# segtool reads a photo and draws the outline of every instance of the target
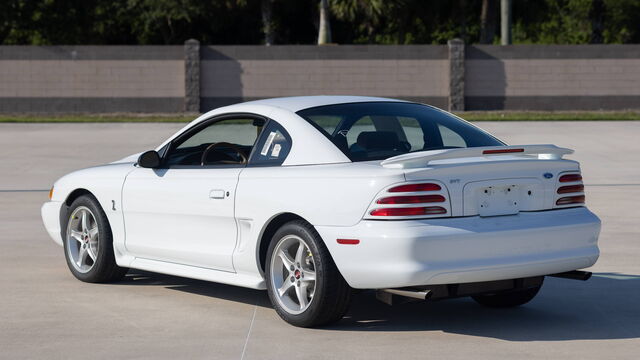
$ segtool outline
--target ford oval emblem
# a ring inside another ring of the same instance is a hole
[[[553,175],[552,173],[545,173],[543,174],[544,178],[549,179],[550,179],[554,176]]]

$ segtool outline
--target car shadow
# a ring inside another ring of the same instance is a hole
[[[546,277],[544,285],[537,297],[525,306],[509,309],[493,309],[480,306],[469,298],[430,302],[419,302],[390,307],[377,301],[370,296],[359,295],[353,303],[350,311],[342,321],[327,329],[345,331],[434,331],[493,338],[511,341],[552,341],[573,340],[624,339],[640,337],[640,276],[609,273],[596,273],[588,282]]]
[[[217,283],[186,278],[131,269],[123,280],[113,285],[157,286],[163,287],[167,289],[205,296],[269,308],[272,307],[267,295],[266,291],[250,289],[241,287]]]
[[[339,323],[315,331],[355,331],[359,332],[376,331],[386,332],[421,331],[439,331],[456,334],[495,338],[510,341],[552,341],[575,340],[627,339],[640,337],[640,275],[631,275],[612,273],[594,273],[593,277],[587,282],[546,277],[544,286],[536,298],[524,306],[510,309],[491,309],[479,305],[469,298],[453,299],[429,302],[415,302],[389,306],[376,300],[373,291],[362,291],[355,294],[349,312]],[[134,285],[162,286],[168,289],[271,308],[266,292],[227,285],[139,271],[135,271],[118,284]]]

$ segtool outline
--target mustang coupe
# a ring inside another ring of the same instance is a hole
[[[260,100],[219,108],[200,116],[154,149],[107,164],[70,173],[57,181],[41,211],[45,227],[54,241],[63,246],[68,267],[74,276],[84,282],[112,282],[121,279],[130,268],[266,290],[277,313],[292,325],[307,327],[324,325],[340,320],[347,311],[354,289],[374,289],[378,298],[390,304],[399,300],[434,299],[469,296],[484,306],[509,307],[525,304],[536,296],[546,276],[586,280],[591,273],[578,270],[594,265],[599,255],[597,244],[601,221],[584,206],[585,194],[578,162],[562,158],[573,151],[551,145],[509,145],[450,113],[426,105],[384,98],[337,96],[313,96]]]

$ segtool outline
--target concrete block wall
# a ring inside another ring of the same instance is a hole
[[[162,112],[173,112],[182,111],[184,99],[184,66],[182,46],[84,46],[70,47],[0,46],[0,111],[5,112]]]
[[[636,109],[640,108],[640,45],[591,45],[553,46],[520,45],[516,46],[470,46],[467,52],[466,63],[465,103],[468,110],[594,110],[603,109],[607,110]]]
[[[202,111],[237,102],[268,97],[329,94],[346,94],[391,97],[427,103],[446,109],[467,110],[612,110],[640,108],[640,45],[541,46],[537,45],[493,46],[465,46],[457,40],[447,45],[377,46],[361,45],[321,46],[201,46],[192,40],[183,46],[0,46],[0,112],[159,112]]]
[[[446,109],[448,92],[448,64],[446,46],[273,46],[269,47],[259,46],[230,47],[226,46],[208,46],[203,49],[201,64],[201,91],[203,111],[219,106],[244,100],[284,96],[353,94],[371,96],[393,97],[429,103]]]

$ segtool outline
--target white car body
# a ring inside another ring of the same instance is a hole
[[[323,240],[344,279],[352,288],[373,289],[500,280],[553,274],[589,267],[595,263],[599,254],[597,243],[600,227],[600,220],[584,206],[557,206],[559,181],[561,174],[580,173],[579,163],[561,158],[572,151],[550,145],[510,146],[504,149],[523,149],[520,153],[488,155],[482,152],[496,148],[447,149],[412,153],[385,160],[353,162],[327,138],[295,112],[304,109],[333,104],[367,102],[393,102],[398,100],[364,97],[319,96],[262,100],[218,108],[199,117],[159,146],[158,151],[184,131],[214,116],[230,113],[250,113],[273,119],[286,129],[292,140],[290,152],[281,166],[220,168],[212,169],[169,169],[161,172],[136,166],[137,154],[113,163],[77,171],[63,177],[55,183],[52,200],[42,206],[42,219],[52,239],[62,245],[61,220],[66,201],[79,191],[91,193],[99,201],[110,223],[116,262],[120,266],[265,290],[264,267],[262,253],[270,223],[288,217],[303,218],[315,228]],[[426,182],[440,184],[448,216],[401,220],[380,220],[370,215],[378,200],[391,186]],[[501,200],[516,199],[519,204],[512,213],[493,202],[494,214],[479,206],[492,203],[481,195],[488,188],[504,190],[511,186],[518,194]],[[358,240],[357,244],[339,243],[338,239]],[[527,195],[532,190],[537,196]]]

